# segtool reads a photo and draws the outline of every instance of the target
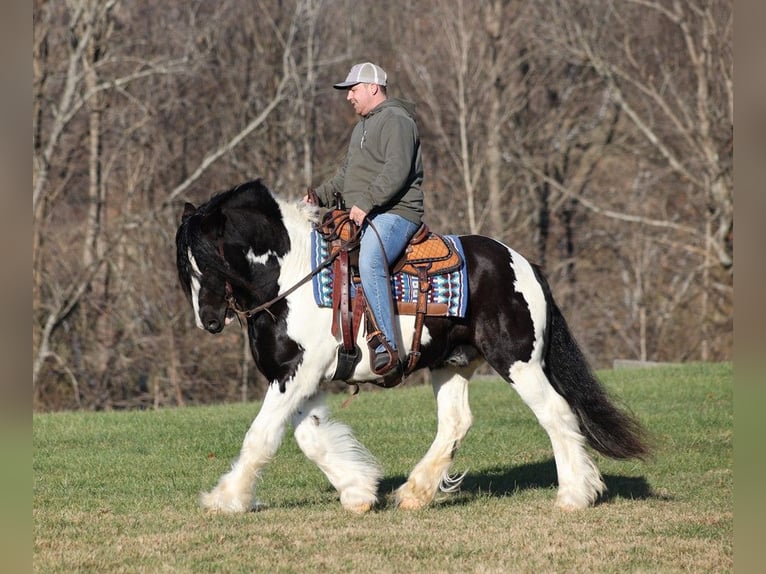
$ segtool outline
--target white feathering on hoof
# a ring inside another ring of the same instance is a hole
[[[458,491],[464,479],[467,474],[468,469],[461,474],[457,475],[451,475],[448,473],[445,474],[442,479],[439,486],[439,490],[444,493],[453,493]]]

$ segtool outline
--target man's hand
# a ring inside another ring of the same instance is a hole
[[[319,206],[320,202],[318,197],[314,189],[308,186],[307,191],[302,200],[306,204]]]
[[[349,212],[349,216],[352,221],[354,221],[357,225],[361,227],[368,213],[354,205]]]

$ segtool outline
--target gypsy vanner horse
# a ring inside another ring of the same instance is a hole
[[[227,512],[245,512],[255,507],[255,482],[280,445],[288,422],[293,424],[295,438],[304,455],[318,465],[339,493],[341,506],[353,512],[367,512],[377,503],[381,466],[346,425],[331,419],[319,384],[334,377],[339,341],[332,333],[333,310],[316,306],[310,282],[299,283],[311,274],[310,235],[320,216],[317,207],[279,199],[258,179],[219,193],[197,208],[187,202],[176,237],[178,275],[199,328],[215,334],[244,309],[262,308],[245,318],[254,362],[270,383],[260,410],[245,436],[240,455],[212,491],[200,495],[203,508]],[[484,360],[515,389],[535,415],[551,440],[558,480],[556,506],[569,510],[591,507],[606,490],[601,474],[586,450],[586,443],[601,454],[615,459],[642,458],[648,453],[641,424],[632,415],[617,407],[594,376],[555,302],[540,270],[506,245],[482,235],[461,235],[468,278],[469,302],[465,318],[426,317],[418,368],[429,368],[437,406],[438,430],[430,448],[395,494],[399,508],[418,509],[432,502],[438,490],[453,491],[463,478],[449,474],[454,455],[473,423],[468,398],[468,379]],[[362,332],[358,342],[364,356],[346,383],[375,382]],[[399,315],[399,350],[411,349],[414,317]]]

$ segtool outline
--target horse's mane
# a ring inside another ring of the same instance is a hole
[[[205,215],[214,212],[230,202],[236,206],[238,197],[254,189],[266,193],[274,199],[279,206],[285,221],[293,219],[297,222],[306,222],[310,224],[318,223],[320,219],[320,209],[316,206],[307,204],[300,200],[296,201],[288,201],[283,199],[264,184],[261,178],[256,179],[238,185],[230,189],[215,194],[204,204],[199,207],[198,213]]]
[[[320,209],[313,205],[306,204],[302,201],[295,202],[282,200],[276,196],[274,196],[283,212],[284,219],[294,219],[299,222],[305,222],[311,225],[320,222]]]
[[[301,201],[284,201],[276,199],[282,212],[283,222],[290,240],[290,250],[282,260],[282,269],[286,276],[303,276],[310,267],[311,233],[314,225],[319,223],[321,213],[318,207],[306,204]]]
[[[203,239],[202,227],[204,219],[214,217],[225,208],[230,209],[252,209],[254,202],[257,208],[258,200],[253,198],[253,191],[266,194],[275,202],[290,240],[290,250],[285,256],[288,266],[296,265],[300,267],[307,261],[312,225],[320,221],[320,208],[306,204],[302,201],[285,201],[273,192],[258,178],[213,195],[208,201],[198,207],[192,216],[185,220],[182,229],[184,245],[193,250],[200,266],[212,270],[232,283],[237,283],[252,289],[253,285],[245,281],[220,255],[216,244]],[[264,213],[269,212],[268,203],[264,203]]]

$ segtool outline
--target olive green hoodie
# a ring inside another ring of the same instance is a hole
[[[369,214],[384,212],[397,214],[417,224],[421,222],[424,210],[422,189],[423,173],[419,135],[413,116],[415,106],[409,102],[389,97],[358,122],[353,130],[345,161],[333,177],[315,189],[323,206],[334,205],[334,192],[341,192],[347,209],[355,205]]]

